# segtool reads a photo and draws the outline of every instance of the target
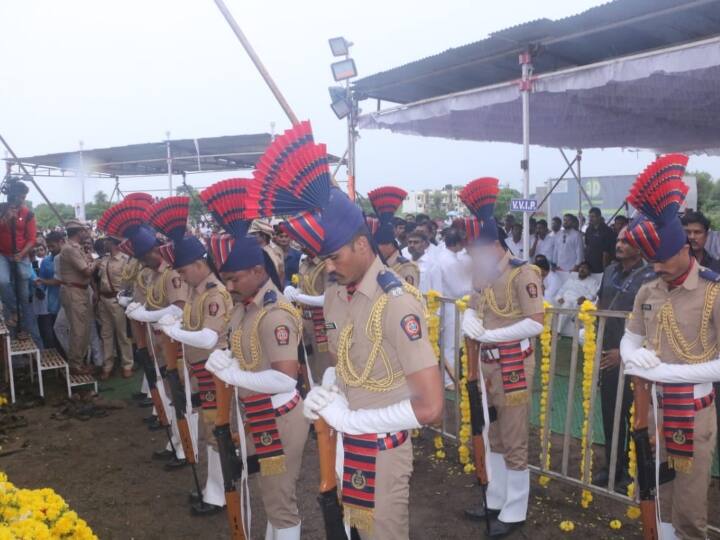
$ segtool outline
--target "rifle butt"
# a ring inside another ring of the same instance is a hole
[[[320,485],[319,490],[321,494],[337,488],[337,483],[335,470],[336,448],[336,439],[337,435],[323,419],[319,418],[314,424],[317,440],[320,465]]]
[[[230,538],[233,540],[246,540],[242,515],[241,497],[238,491],[233,489],[232,491],[225,491],[226,509],[230,534]]]
[[[170,425],[168,419],[163,403],[158,390],[157,386],[156,386],[150,390],[151,394],[151,398],[157,414],[158,420],[162,426],[166,427]]]
[[[481,486],[487,486],[489,482],[488,479],[485,448],[484,440],[482,434],[473,436],[472,440],[473,442],[473,454],[476,471],[476,475],[478,482]]]
[[[187,462],[194,465],[196,463],[194,450],[192,442],[192,439],[187,418],[183,416],[184,417],[178,417],[178,429],[182,446]]]
[[[640,502],[641,520],[643,532],[643,540],[658,540],[658,534],[656,516],[655,500],[643,500]]]
[[[339,500],[336,486],[327,491],[321,491],[317,499],[320,506],[325,528],[327,540],[347,540],[344,524],[342,507]]]

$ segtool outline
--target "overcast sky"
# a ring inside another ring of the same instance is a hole
[[[0,131],[20,156],[75,150],[82,139],[86,149],[158,141],[170,130],[172,138],[194,138],[269,131],[272,121],[281,132],[289,123],[216,7],[213,0],[4,0],[0,1],[0,49],[4,53],[0,75]],[[312,120],[317,141],[327,143],[330,151],[341,156],[346,146],[345,122],[337,120],[330,109],[327,87],[333,84],[329,64],[333,61],[326,39],[340,34],[355,43],[352,53],[362,77],[486,37],[488,33],[542,17],[555,19],[574,14],[604,2],[587,0],[482,2],[478,0],[413,1],[405,0],[349,2],[320,0],[301,2],[286,0],[225,0],[299,117]],[[363,131],[358,145],[357,188],[362,194],[381,184],[395,184],[410,189],[437,188],[447,183],[462,184],[477,176],[496,176],[520,190],[521,146],[509,144],[465,142],[397,135],[384,131]],[[647,152],[607,150],[584,152],[583,176],[638,173],[653,157]],[[535,185],[563,172],[564,162],[556,149],[531,148],[531,179]],[[52,200],[73,203],[80,201],[80,189],[73,180],[39,179],[40,184]],[[121,187],[127,191],[167,187],[167,178],[122,181]],[[689,169],[704,169],[720,177],[720,158],[692,157]],[[88,181],[88,200],[99,188],[111,193],[112,181]],[[209,185],[214,177],[192,178],[200,186]],[[29,199],[40,202],[34,189]]]

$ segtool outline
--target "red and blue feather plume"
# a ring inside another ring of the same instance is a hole
[[[210,254],[218,269],[222,268],[229,257],[235,242],[235,237],[231,234],[213,234],[208,240],[208,247]]]
[[[172,196],[160,200],[151,207],[149,212],[150,216],[150,225],[158,231],[174,242],[180,242],[186,234],[189,211],[190,198],[187,196]]]
[[[390,186],[383,186],[368,192],[367,196],[371,204],[381,223],[389,223],[404,200],[408,192],[398,187]]]
[[[325,231],[320,222],[318,215],[309,211],[305,211],[294,217],[288,219],[280,224],[280,229],[285,232],[294,240],[304,247],[307,252],[314,256],[318,255],[322,247],[323,242],[325,238]]]
[[[123,238],[128,238],[137,231],[140,226],[148,222],[150,205],[148,201],[140,200],[126,199],[114,205],[106,210],[98,221],[97,226],[102,231],[111,236]]]
[[[499,181],[497,178],[483,177],[470,182],[463,188],[459,194],[460,199],[468,208],[481,222],[493,216],[494,208],[499,191]]]
[[[258,198],[252,193],[251,186],[253,179],[231,178],[216,183],[203,190],[199,195],[216,221],[223,229],[237,238],[244,237],[247,233],[252,220],[261,217]]]

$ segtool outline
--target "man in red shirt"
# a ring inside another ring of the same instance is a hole
[[[0,295],[4,309],[4,316],[10,330],[15,334],[18,330],[18,305],[21,309],[20,320],[22,329],[30,333],[36,343],[41,343],[36,319],[29,301],[29,282],[32,270],[28,255],[35,245],[36,239],[36,222],[33,212],[24,205],[29,189],[25,183],[12,179],[7,185],[7,202],[0,204]]]

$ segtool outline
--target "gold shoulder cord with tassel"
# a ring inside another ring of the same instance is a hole
[[[393,371],[391,362],[382,346],[383,334],[383,319],[389,297],[386,292],[376,300],[371,309],[365,329],[366,336],[373,344],[366,364],[361,373],[357,371],[350,357],[350,351],[354,327],[351,323],[343,328],[338,339],[337,366],[337,375],[348,387],[361,388],[375,392],[387,392],[399,387],[405,380],[402,370]],[[425,307],[420,291],[402,279],[403,290],[407,293],[411,294]],[[385,375],[376,379],[370,376],[379,358],[382,362],[385,370]]]
[[[224,289],[212,289],[204,292],[192,303],[186,302],[183,309],[183,326],[185,330],[193,331],[197,331],[202,327],[204,320],[203,316],[205,304],[209,295],[215,291],[221,295],[226,308],[224,318],[226,323],[229,321],[232,309],[232,296]],[[193,309],[197,305],[197,310]]]
[[[485,287],[481,299],[481,306],[483,309],[486,305],[496,316],[504,318],[514,318],[523,314],[519,309],[513,309],[513,280],[521,273],[523,266],[513,269],[505,285],[505,292],[506,302],[505,306],[500,307],[497,303],[492,286]]]
[[[172,270],[168,266],[161,274],[157,280],[151,285],[147,289],[146,301],[148,306],[156,310],[165,307],[166,294],[165,293],[167,281]]]
[[[146,272],[147,271],[151,270],[146,267],[139,270],[135,278],[135,284],[140,290],[144,295],[147,291]]]
[[[251,356],[250,361],[246,359],[242,351],[242,341],[243,335],[241,323],[232,333],[230,339],[231,352],[236,359],[243,370],[252,371],[256,369],[260,364],[262,352],[262,348],[259,337],[259,326],[265,316],[275,308],[285,311],[291,315],[300,329],[302,322],[300,313],[292,304],[285,302],[275,302],[269,309],[264,307],[260,310],[255,319],[251,330],[250,341],[250,350]]]
[[[121,279],[126,285],[132,282],[136,279],[140,269],[140,262],[136,259],[132,259],[123,266],[121,273]]]
[[[717,340],[710,341],[708,333],[714,304],[720,290],[720,285],[711,282],[706,289],[700,327],[698,335],[692,342],[688,341],[678,326],[672,305],[669,300],[663,304],[658,314],[658,323],[654,339],[650,345],[657,351],[660,349],[663,336],[676,356],[692,364],[703,363],[716,358],[718,351]],[[702,351],[697,354],[691,354],[691,351],[699,346]]]
[[[305,294],[312,296],[318,296],[323,293],[319,291],[317,279],[321,277],[327,262],[322,261],[318,264],[304,276],[302,278],[301,284],[302,284],[301,288]]]

